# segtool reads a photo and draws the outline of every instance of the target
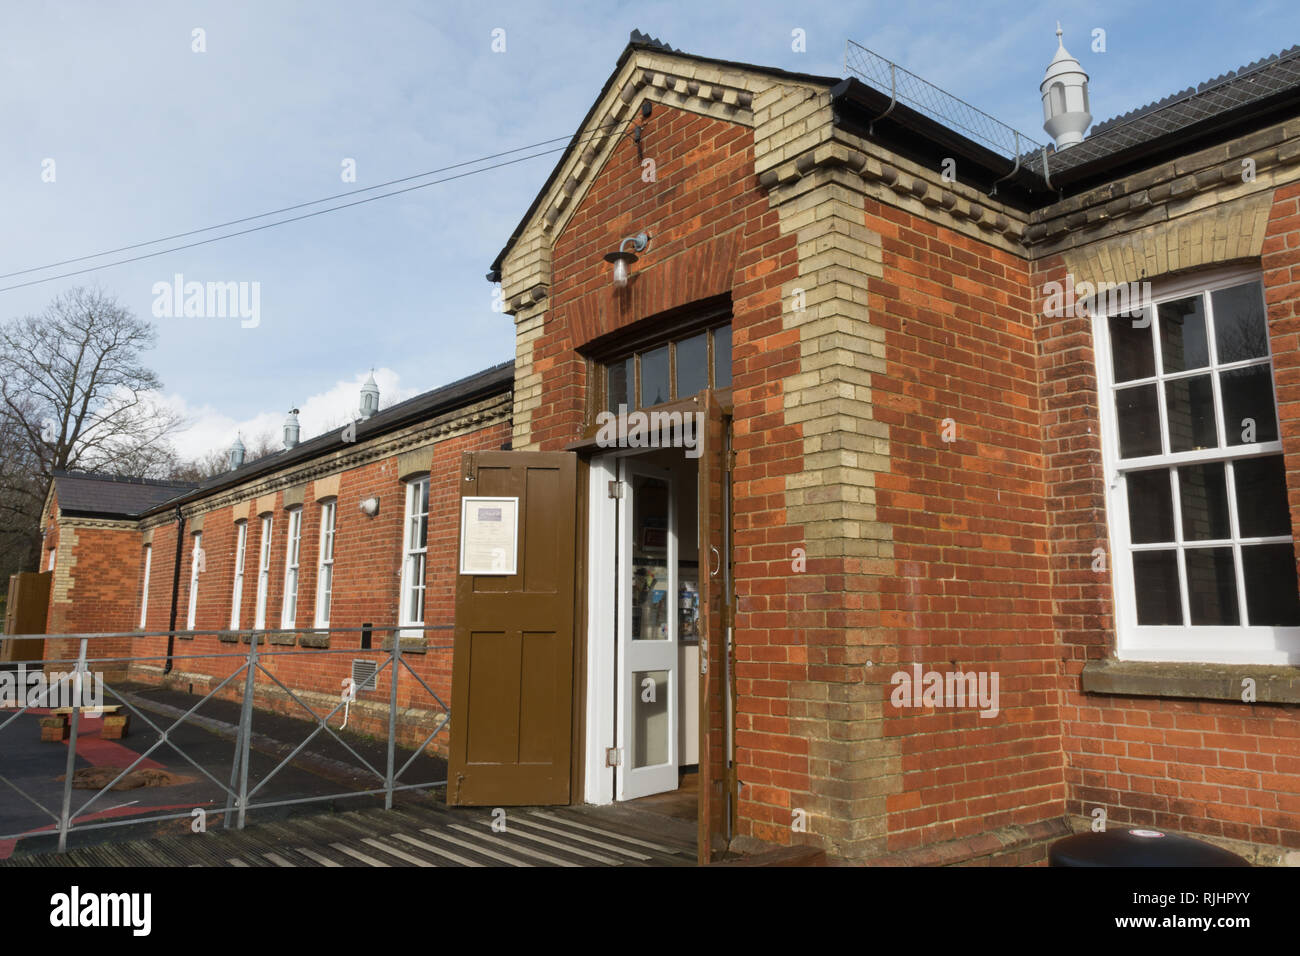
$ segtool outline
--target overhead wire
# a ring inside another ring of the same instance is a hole
[[[398,184],[481,163],[566,140],[565,145],[519,157],[372,196],[205,239],[67,272],[0,287],[1,293],[163,255],[253,233],[387,198],[568,150],[574,145],[601,134],[605,128],[627,122],[619,120],[597,126],[585,138],[579,134],[554,138],[373,185],[283,207],[262,213],[137,243],[2,274],[0,279],[11,278],[99,258],[245,223]]]

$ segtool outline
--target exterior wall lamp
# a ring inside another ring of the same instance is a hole
[[[377,497],[370,497],[360,502],[360,510],[368,516],[373,517],[376,515],[379,509],[379,501]]]
[[[620,243],[617,251],[609,253],[604,256],[605,261],[613,263],[613,281],[616,288],[626,287],[628,280],[628,266],[637,261],[637,253],[645,250],[650,238],[647,233],[641,232],[636,235],[624,238]],[[632,245],[633,251],[628,252],[625,248],[628,244]]]

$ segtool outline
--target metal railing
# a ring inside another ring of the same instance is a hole
[[[392,809],[394,793],[445,786],[446,779],[404,783],[403,776],[445,729],[451,715],[448,706],[411,665],[402,647],[403,638],[418,632],[451,630],[449,625],[407,626],[293,630],[294,634],[390,633],[391,648],[369,648],[367,639],[345,648],[275,649],[271,638],[288,633],[284,630],[194,631],[0,635],[0,642],[15,640],[76,641],[76,657],[48,658],[11,664],[44,673],[59,665],[73,665],[73,671],[53,671],[74,683],[59,811],[47,807],[32,789],[12,782],[4,772],[4,755],[11,750],[0,740],[0,807],[6,793],[17,793],[53,820],[59,852],[65,852],[69,833],[192,818],[196,809],[85,822],[89,811],[120,782],[164,746],[182,758],[225,796],[222,827],[243,829],[249,811],[383,794],[385,809]],[[330,725],[331,718],[362,701],[355,686],[342,688],[333,707],[323,714],[302,698],[316,696],[331,700],[317,689],[290,686],[267,666],[275,661],[322,660],[331,655],[370,656],[377,665],[364,683],[376,690],[387,674],[386,763],[381,772]],[[74,811],[73,795],[82,719],[84,693],[82,681],[98,667],[95,683],[104,691],[102,705],[122,707],[158,735],[153,743]],[[139,682],[168,689],[167,673],[180,661],[237,664],[226,676],[209,675],[214,685],[169,725],[165,719],[156,723],[143,711],[165,712],[178,709],[154,704],[102,679],[103,670],[122,671],[130,682],[131,671],[153,663],[164,664],[161,679]],[[323,730],[358,761],[358,777],[374,780],[375,786],[272,800],[268,784],[296,762]],[[190,721],[204,704],[243,677],[228,784],[183,749],[174,736],[178,728]],[[272,767],[250,778],[253,727],[258,701],[259,677],[267,691],[275,691],[307,712],[315,726],[308,736]],[[92,642],[114,639],[189,638],[206,635],[249,644],[246,652],[200,651],[119,656],[91,656]],[[423,689],[433,707],[417,709],[435,725],[401,765],[397,766],[398,732],[411,729],[399,719],[399,684],[403,670]],[[30,710],[44,710],[59,684],[47,682],[37,700],[16,699],[16,710],[0,709],[0,735]],[[49,827],[0,834],[0,841],[16,841],[50,833]],[[449,674],[451,645],[425,645],[422,654],[444,654]]]

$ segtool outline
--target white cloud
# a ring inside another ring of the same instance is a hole
[[[263,433],[271,433],[278,444],[288,409],[262,411],[251,417],[237,420],[208,405],[190,406],[182,395],[165,392],[155,399],[160,405],[184,415],[190,425],[171,439],[182,459],[197,458],[215,449],[228,449],[237,434],[242,435],[246,445]],[[355,417],[360,401],[360,387],[370,373],[367,369],[350,381],[338,381],[328,390],[310,396],[299,406],[300,440],[305,440],[341,426]],[[420,393],[420,388],[401,388],[399,374],[385,366],[374,371],[375,380],[380,388],[380,411]]]

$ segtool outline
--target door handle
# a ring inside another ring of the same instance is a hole
[[[710,550],[718,559],[718,564],[717,568],[710,567],[710,577],[716,577],[720,571],[722,562],[720,553],[716,546],[710,546]]]

